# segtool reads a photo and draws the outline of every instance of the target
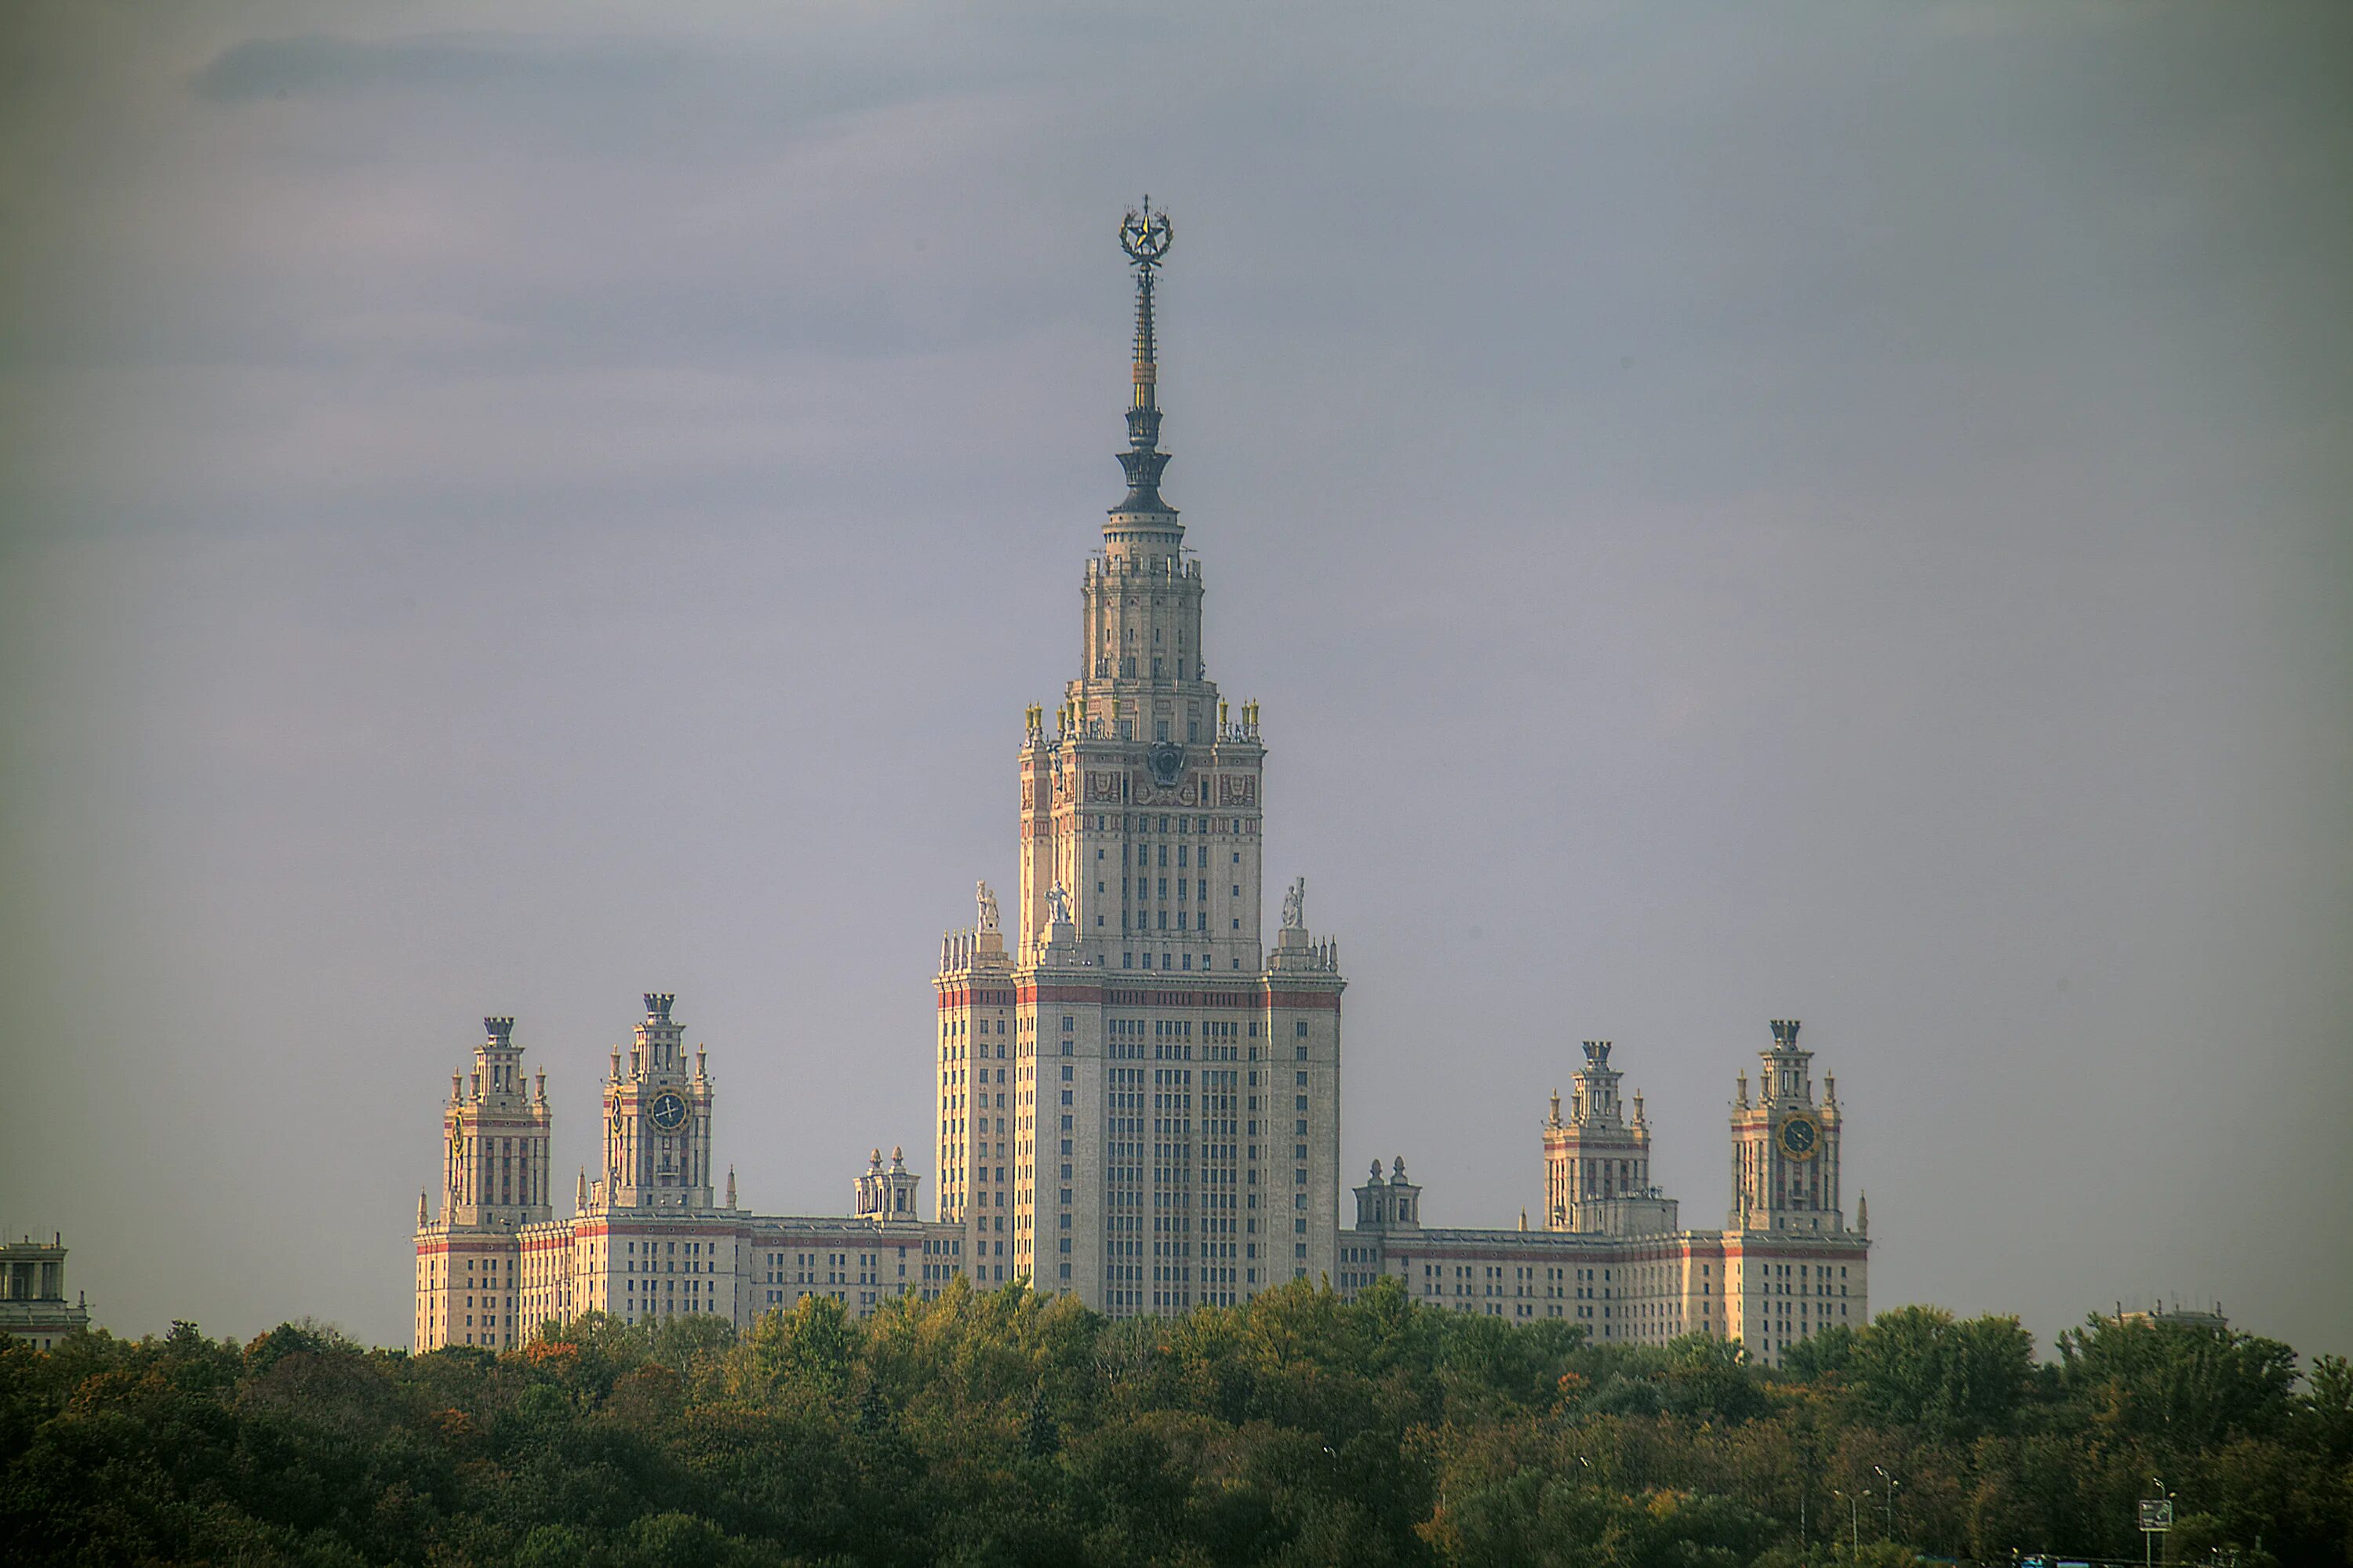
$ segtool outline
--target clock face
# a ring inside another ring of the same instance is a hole
[[[1778,1139],[1783,1153],[1788,1158],[1800,1160],[1813,1159],[1819,1151],[1820,1126],[1810,1118],[1799,1115],[1783,1123],[1779,1130]]]
[[[1181,746],[1170,741],[1160,741],[1153,745],[1146,753],[1146,765],[1155,781],[1164,787],[1173,785],[1182,771],[1185,753]]]
[[[656,1097],[649,1107],[649,1118],[656,1128],[666,1132],[675,1131],[686,1120],[687,1107],[681,1097],[675,1093],[666,1091]]]

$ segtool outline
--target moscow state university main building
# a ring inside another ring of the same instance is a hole
[[[1640,1094],[1622,1099],[1609,1042],[1586,1043],[1565,1114],[1556,1091],[1541,1123],[1543,1223],[1492,1231],[1427,1227],[1401,1158],[1353,1190],[1355,1226],[1341,1229],[1341,977],[1335,941],[1306,927],[1304,883],[1283,889],[1272,939],[1263,927],[1264,762],[1256,704],[1229,705],[1207,673],[1201,564],[1162,493],[1154,296],[1170,228],[1149,207],[1122,225],[1137,289],[1125,488],[1082,572],[1080,667],[1054,709],[1029,708],[1019,750],[1019,875],[1009,913],[980,885],[973,924],[944,938],[936,987],[935,1189],[928,1215],[902,1148],[856,1175],[849,1214],[755,1215],[714,1181],[713,1080],[702,1049],[687,1050],[670,995],[649,995],[631,1048],[611,1051],[604,1077],[603,1169],[578,1173],[569,1218],[554,1213],[544,1078],[526,1079],[511,1018],[491,1019],[470,1077],[456,1075],[445,1110],[439,1210],[421,1193],[417,1246],[417,1347],[518,1345],[541,1323],[599,1310],[633,1322],[707,1312],[741,1325],[810,1295],[830,1295],[862,1315],[899,1294],[930,1298],[959,1276],[984,1288],[1019,1281],[1118,1317],[1233,1305],[1298,1280],[1355,1295],[1387,1274],[1424,1304],[1518,1319],[1570,1319],[1599,1340],[1658,1343],[1689,1331],[1741,1339],[1760,1361],[1834,1321],[1860,1328],[1866,1314],[1864,1212],[1845,1218],[1835,1078],[1818,1095],[1795,1021],[1776,1022],[1753,1097],[1744,1072],[1733,1110],[1726,1227],[1691,1232],[1650,1177],[1650,1134]]]

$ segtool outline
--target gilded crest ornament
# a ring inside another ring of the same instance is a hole
[[[1172,237],[1171,223],[1165,212],[1153,212],[1147,195],[1140,210],[1131,208],[1123,217],[1120,227],[1120,239],[1123,249],[1135,265],[1148,269],[1158,265],[1168,250]]]

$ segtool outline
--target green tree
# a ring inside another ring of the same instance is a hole
[[[1883,1314],[1858,1332],[1842,1363],[1842,1374],[1855,1410],[1872,1419],[1964,1437],[2013,1430],[2034,1383],[2032,1340],[2015,1318],[1989,1316],[1960,1322],[1940,1308],[1909,1306]]]
[[[2219,1327],[2150,1319],[2115,1319],[2094,1315],[2081,1328],[2062,1333],[2058,1341],[2061,1392],[2081,1418],[2110,1433],[2152,1440],[2173,1451],[2211,1445],[2236,1436],[2278,1436],[2285,1430],[2294,1408],[2295,1352],[2281,1342]]]

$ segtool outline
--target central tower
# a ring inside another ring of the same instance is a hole
[[[1333,945],[1312,940],[1303,923],[1304,884],[1294,888],[1270,954],[1262,934],[1262,747],[1254,702],[1234,715],[1206,673],[1202,575],[1175,509],[1163,499],[1155,295],[1174,230],[1146,199],[1119,228],[1136,290],[1131,398],[1122,466],[1127,484],[1082,574],[1081,663],[1050,724],[1041,705],[1029,707],[1019,755],[1019,896],[1011,948],[985,885],[975,927],[948,934],[939,977],[939,1218],[963,1225],[978,1280],[1025,1278],[1118,1315],[1240,1301],[1271,1286],[1329,1273],[1336,1238],[1340,977]]]

